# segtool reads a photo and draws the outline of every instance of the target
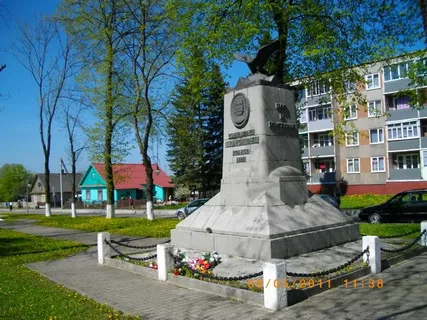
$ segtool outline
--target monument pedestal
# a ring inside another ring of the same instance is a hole
[[[273,258],[282,259],[356,240],[360,237],[357,226],[344,214],[317,196],[308,194],[305,177],[301,171],[302,162],[294,102],[294,93],[282,86],[263,80],[245,81],[245,85],[226,94],[224,105],[224,135],[223,178],[221,184],[221,191],[213,198],[180,223],[171,232],[172,244],[177,247],[203,251],[215,251],[224,254],[266,261]]]

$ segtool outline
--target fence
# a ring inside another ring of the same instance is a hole
[[[399,253],[408,250],[420,241],[421,246],[427,247],[427,221],[421,222],[421,231],[416,231],[388,237],[386,238],[396,238],[419,232],[419,235],[410,243],[394,249],[386,249],[381,247],[380,242],[380,238],[376,236],[363,236],[362,241],[362,250],[347,262],[335,267],[317,272],[305,273],[297,273],[287,270],[286,261],[277,259],[263,263],[263,269],[259,272],[232,277],[224,277],[211,274],[199,274],[200,280],[214,280],[223,282],[232,281],[241,281],[255,278],[259,278],[258,282],[262,284],[264,307],[271,310],[278,310],[287,306],[288,302],[287,290],[295,288],[296,280],[290,282],[288,277],[295,278],[309,278],[308,284],[311,280],[314,286],[316,280],[321,289],[322,282],[321,277],[333,274],[346,268],[361,259],[370,267],[371,273],[377,273],[381,272],[381,252],[390,252]],[[170,244],[170,240],[163,243],[146,246],[133,246],[112,240],[109,233],[98,233],[98,262],[103,265],[107,259],[111,258],[111,251],[115,251],[120,257],[128,261],[132,260],[141,261],[151,260],[157,257],[157,278],[162,281],[167,281],[169,276],[169,270],[176,266],[181,261],[179,256],[173,253],[174,247]],[[152,249],[157,248],[157,253],[137,258],[123,253],[117,246],[122,246],[137,249]],[[298,282],[301,284],[303,279]]]

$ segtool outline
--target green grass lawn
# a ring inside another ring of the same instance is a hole
[[[359,231],[361,235],[371,235],[380,237],[384,237],[402,234],[412,231],[417,231],[419,232],[404,237],[402,238],[411,239],[415,239],[419,234],[421,230],[419,223],[403,224],[390,224],[392,223],[384,224],[379,224],[359,223]]]
[[[36,272],[27,268],[22,264],[62,258],[82,251],[87,247],[75,242],[63,241],[24,234],[0,228],[0,319],[28,320],[53,319],[93,320],[102,319],[140,319],[140,317],[129,316],[114,310],[106,305],[102,305],[75,292],[53,282]]]
[[[358,209],[373,205],[381,204],[392,197],[392,195],[383,195],[369,194],[366,194],[362,195],[353,195],[343,196],[341,199],[340,209],[345,210],[354,209]]]
[[[140,218],[116,217],[112,219],[107,219],[104,217],[85,216],[73,218],[69,216],[52,215],[51,217],[46,217],[43,215],[37,215],[16,214],[12,215],[8,215],[5,219],[35,219],[37,220],[36,224],[41,226],[65,228],[96,232],[109,232],[115,234],[119,234],[135,236],[141,236],[157,238],[170,237],[170,230],[175,228],[175,227],[180,221],[173,218],[169,219],[163,218],[150,221],[145,218]]]

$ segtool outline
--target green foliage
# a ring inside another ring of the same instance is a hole
[[[69,216],[58,216],[46,217],[39,215],[11,215],[8,219],[15,219],[24,218],[37,219],[37,224],[42,226],[66,228],[88,231],[95,232],[108,232],[117,234],[152,237],[157,238],[170,237],[170,230],[174,229],[179,220],[175,219],[164,219],[148,220],[144,218],[125,218],[105,219],[105,217],[80,217],[72,218]]]
[[[182,185],[177,185],[174,190],[174,195],[175,199],[181,200],[185,200],[189,198],[190,197],[191,191],[188,186]]]
[[[177,86],[173,101],[175,111],[170,118],[168,159],[174,174],[174,183],[188,187],[193,190],[199,190],[203,196],[211,195],[219,189],[222,170],[223,124],[223,100],[226,84],[217,65],[208,66],[203,62],[204,56],[200,51],[194,49],[193,56],[193,64],[190,69],[185,72],[186,77],[183,84]]]
[[[47,319],[51,320],[58,319],[96,319],[135,320],[141,318],[127,315],[101,304],[53,282],[36,272],[29,269],[21,264],[63,258],[80,252],[88,247],[78,243],[69,241],[62,241],[24,234],[0,228],[0,266],[2,273],[0,280],[0,297],[2,302],[0,306],[0,319]]]
[[[358,195],[348,195],[341,197],[341,202],[340,209],[356,209],[363,208],[368,206],[380,204],[384,202],[392,197],[392,195],[386,195],[366,194],[362,194]]]
[[[26,197],[26,190],[27,178],[30,184],[33,179],[30,172],[26,170],[22,164],[4,164],[0,169],[0,201],[15,201],[22,197]]]

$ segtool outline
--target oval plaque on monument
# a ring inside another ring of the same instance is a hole
[[[232,122],[236,128],[241,129],[245,127],[248,122],[250,113],[250,109],[249,102],[245,95],[241,93],[237,93],[239,94],[235,95],[231,103],[231,107],[230,109]]]

